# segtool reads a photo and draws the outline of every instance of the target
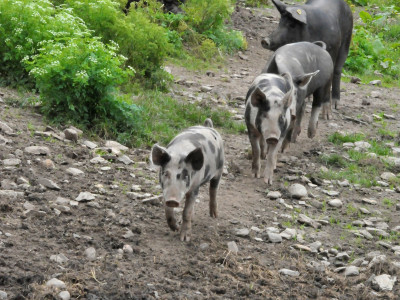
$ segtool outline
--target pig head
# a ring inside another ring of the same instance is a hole
[[[268,37],[262,39],[261,43],[264,48],[274,51],[286,44],[304,41],[314,42],[315,41],[323,41],[326,45],[326,49],[329,53],[332,59],[334,66],[334,72],[332,82],[332,99],[335,109],[340,98],[340,82],[342,69],[348,55],[351,39],[353,24],[353,18],[351,10],[344,0],[309,0],[303,5],[287,5],[278,0],[272,0],[281,15],[280,22],[277,29]]]

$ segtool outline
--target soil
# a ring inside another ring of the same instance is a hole
[[[383,112],[394,116],[396,120],[386,119],[387,129],[399,131],[397,106],[400,100],[399,89],[373,86],[367,83],[355,84],[342,82],[341,101],[331,120],[320,120],[317,134],[314,139],[307,138],[305,130],[310,111],[310,102],[303,120],[303,130],[296,144],[292,144],[286,153],[280,155],[274,183],[270,186],[252,176],[249,156],[250,144],[246,134],[235,135],[223,133],[228,172],[224,175],[218,194],[219,216],[216,220],[209,217],[207,187],[201,187],[193,221],[191,242],[180,242],[179,234],[168,229],[161,201],[152,201],[147,205],[129,193],[133,185],[140,185],[140,193],[159,194],[158,173],[148,165],[149,149],[128,149],[125,154],[135,163],[127,165],[117,161],[115,156],[109,155],[105,166],[88,162],[95,156],[94,152],[81,144],[83,139],[92,139],[84,135],[77,143],[37,136],[34,131],[45,131],[46,125],[41,116],[32,109],[14,107],[10,101],[0,102],[0,120],[10,126],[16,134],[5,137],[13,143],[0,145],[0,160],[15,157],[21,159],[21,165],[12,169],[0,164],[0,179],[16,182],[19,177],[25,177],[30,184],[19,197],[0,196],[0,289],[8,294],[8,299],[57,299],[60,290],[48,288],[45,283],[55,277],[65,282],[72,299],[342,299],[400,299],[400,285],[396,283],[392,291],[374,291],[368,282],[371,275],[387,274],[398,275],[399,271],[390,263],[397,260],[394,253],[378,244],[379,238],[365,239],[355,235],[345,227],[360,215],[348,213],[349,205],[368,208],[376,218],[382,218],[391,228],[400,225],[400,211],[383,204],[384,198],[397,202],[400,194],[382,188],[342,187],[333,182],[321,187],[308,186],[301,175],[318,176],[322,164],[320,154],[341,151],[326,139],[336,131],[374,134],[381,125],[373,120],[372,115]],[[276,27],[279,17],[273,8],[253,9],[237,7],[233,17],[234,26],[245,33],[248,43],[248,50],[230,58],[225,68],[211,72],[193,72],[174,66],[170,67],[177,82],[172,93],[183,100],[189,94],[202,95],[201,102],[226,107],[243,117],[244,97],[253,78],[258,75],[272,53],[260,47],[261,37],[266,36]],[[323,253],[332,248],[348,253],[352,259],[363,257],[374,250],[386,255],[386,263],[382,263],[378,269],[361,268],[358,276],[346,277],[333,265],[320,269],[311,267],[315,263],[324,260]],[[271,226],[283,231],[287,227],[296,228],[299,232],[297,239],[284,240],[280,243],[266,243],[266,230]],[[322,189],[339,191],[344,205],[340,208],[312,206],[317,201],[322,203],[333,198],[322,193]],[[313,218],[330,220],[319,229],[302,225],[292,218],[299,212]],[[298,182],[308,187],[309,196],[301,201],[289,197],[287,185]],[[74,201],[82,191],[96,194],[94,201],[80,202],[77,206],[56,204],[58,196]],[[50,155],[38,156],[23,152],[27,146],[48,146]],[[307,245],[320,240],[322,249],[316,253],[298,250],[296,244]],[[286,205],[265,197],[268,190],[281,192]],[[38,183],[43,176],[59,185],[59,190],[45,188]],[[255,226],[261,230],[251,230],[248,236],[240,237],[235,234],[236,230]],[[85,175],[76,178],[65,172],[70,167],[81,169]],[[0,88],[4,100],[12,99],[16,92],[6,88]],[[89,261],[84,251],[90,247],[96,248],[96,259]],[[300,275],[294,278],[278,272],[283,268],[298,271]],[[49,259],[53,255],[63,254],[69,259],[62,263]],[[237,254],[228,251],[227,242],[236,242],[239,250]],[[378,204],[374,206],[361,203],[363,198],[375,199]],[[211,86],[212,92],[201,93],[200,86]],[[371,98],[371,91],[378,91],[381,98]],[[133,251],[123,251],[124,245],[130,245]],[[399,240],[393,239],[391,246],[399,245]],[[27,203],[34,205],[35,209],[27,210]],[[103,146],[105,141],[96,139],[98,145]],[[358,123],[346,117],[363,121]]]

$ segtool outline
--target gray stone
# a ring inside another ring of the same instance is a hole
[[[278,271],[280,274],[292,277],[297,277],[301,274],[297,271],[295,271],[288,269],[284,269],[286,268],[282,269],[281,269]]]
[[[201,86],[200,89],[202,92],[208,92],[212,91],[213,88],[209,86]]]
[[[50,155],[50,149],[48,147],[42,146],[30,146],[28,147],[27,147],[23,150],[27,153],[37,155]]]
[[[359,230],[358,232],[367,239],[370,240],[374,239],[373,238],[373,236],[366,230]]]
[[[119,161],[125,164],[125,165],[129,165],[134,163],[133,162],[127,155],[122,155],[122,156],[118,158],[118,162]]]
[[[23,192],[18,192],[11,190],[0,190],[0,196],[3,196],[11,198],[17,198],[25,196]]]
[[[400,157],[386,157],[385,160],[390,163],[395,165],[396,166],[400,166]]]
[[[350,257],[346,252],[341,252],[337,254],[335,258],[340,261],[347,261],[351,258]]]
[[[300,244],[295,244],[293,245],[292,246],[292,247],[299,250],[308,252],[312,252],[312,249],[310,247]]]
[[[309,217],[303,214],[299,214],[299,217],[298,222],[302,224],[306,224],[311,226],[315,228],[320,228],[321,226],[322,225]]]
[[[287,240],[294,238],[297,234],[297,233],[296,229],[288,228],[287,228],[282,232],[279,234],[283,237],[281,238],[289,239]]]
[[[362,200],[363,204],[364,203],[372,205],[376,205],[377,203],[377,201],[372,199],[364,198]]]
[[[1,121],[0,122],[0,130],[7,134],[12,134],[13,132],[12,128],[10,127],[5,123]]]
[[[322,244],[320,241],[316,241],[316,242],[309,244],[308,246],[312,251],[312,252],[316,253],[319,252],[320,248],[321,250]]]
[[[63,291],[59,293],[58,296],[60,299],[61,300],[70,300],[71,298],[70,293],[67,291]]]
[[[50,279],[50,280],[46,282],[46,286],[51,287],[57,288],[64,289],[66,288],[66,284],[62,281],[56,278],[54,278]]]
[[[329,196],[334,197],[338,196],[338,195],[341,193],[337,191],[325,190],[321,190],[323,193]]]
[[[291,185],[288,190],[290,194],[293,198],[300,199],[307,196],[308,194],[307,190],[303,185],[299,184],[296,183]]]
[[[154,196],[147,198],[143,199],[142,202],[144,204],[149,204],[158,206],[159,205],[162,203],[163,195],[157,195],[159,196]]]
[[[374,80],[369,82],[370,85],[374,85],[381,86],[382,84],[381,80]]]
[[[363,141],[358,141],[354,143],[356,147],[357,147],[362,150],[365,150],[371,148],[371,144],[367,142]]]
[[[90,247],[86,249],[84,253],[87,258],[89,261],[93,261],[96,260],[96,249],[92,247]]]
[[[388,237],[390,236],[386,231],[376,228],[370,227],[366,227],[366,230],[372,234],[376,236]]]
[[[80,192],[80,193],[76,199],[75,200],[79,202],[82,202],[91,201],[95,199],[95,195],[89,192]]]
[[[346,179],[343,181],[338,181],[338,185],[342,187],[349,187],[350,185],[349,181]]]
[[[391,291],[397,279],[397,277],[395,276],[391,276],[387,274],[381,274],[383,275],[375,276],[373,279],[371,283],[372,288],[377,291]]]
[[[339,199],[333,199],[329,201],[328,204],[333,207],[339,208],[343,206],[343,202]]]
[[[272,243],[281,243],[282,241],[282,236],[279,234],[271,232],[267,232],[268,241]]]
[[[133,254],[131,253],[133,253],[133,249],[130,245],[126,244],[125,244],[122,249],[124,252],[125,253]]]
[[[0,300],[6,300],[8,296],[6,292],[1,290],[0,291]]]
[[[390,172],[385,172],[381,174],[380,177],[384,180],[388,180],[396,178],[396,175]]]
[[[115,141],[106,141],[105,146],[105,147],[119,149],[117,150],[123,151],[127,151],[129,148]]]
[[[27,201],[23,204],[24,209],[27,210],[35,210],[36,208],[34,205]]]
[[[382,96],[382,92],[378,91],[372,91],[371,93],[371,97],[374,98],[381,98]]]
[[[238,229],[235,231],[235,235],[241,237],[248,237],[250,233],[250,230],[246,228],[242,228],[244,229]]]
[[[362,207],[358,209],[364,214],[371,214],[369,210],[365,208]]]
[[[386,182],[377,180],[376,183],[380,186],[384,187],[388,187],[390,185]]]
[[[65,129],[63,133],[64,133],[66,139],[69,140],[74,141],[72,142],[77,142],[78,140],[78,132],[75,130],[71,128],[67,128],[69,129]]]
[[[233,241],[231,241],[227,243],[228,247],[228,251],[232,253],[237,254],[239,250],[237,244]]]
[[[69,259],[63,254],[62,253],[55,255],[51,255],[50,258],[50,260],[55,261],[57,263],[62,263],[60,264],[67,262]]]
[[[273,199],[277,199],[281,197],[281,193],[278,191],[269,191],[267,195],[268,198]]]
[[[346,267],[346,268],[344,272],[344,274],[346,277],[351,276],[358,276],[359,274],[359,268],[355,266],[350,266]]]
[[[55,183],[51,180],[46,178],[40,178],[39,180],[38,178],[38,183],[44,186],[49,189],[56,190],[61,190],[61,188]]]
[[[21,164],[21,160],[19,159],[13,158],[9,158],[11,159],[4,159],[3,161],[3,165],[6,167],[12,167],[17,166]]]
[[[103,158],[99,156],[93,158],[89,161],[93,164],[105,164],[109,162]]]
[[[98,147],[98,145],[90,141],[86,140],[81,143],[86,146],[86,147],[90,149],[94,149]]]
[[[17,184],[11,180],[7,179],[5,179],[1,181],[1,188],[5,190],[15,190],[17,188]]]
[[[346,142],[341,145],[345,148],[351,148],[355,147],[355,144],[351,142]]]
[[[199,248],[201,248],[199,249],[203,251],[209,248],[209,244],[207,243],[203,243],[201,244],[200,244]]]
[[[84,172],[76,168],[69,168],[65,171],[69,174],[73,176],[77,176],[85,174],[84,173]]]

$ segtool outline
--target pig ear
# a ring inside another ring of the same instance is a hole
[[[278,0],[272,0],[273,3],[281,14],[285,12],[287,6],[285,4]]]
[[[266,97],[264,93],[257,87],[254,91],[251,96],[251,104],[256,107],[258,107],[262,106],[262,104],[266,102]]]
[[[285,94],[283,102],[285,107],[287,107],[291,106],[292,102],[293,94],[293,81],[291,75],[288,73],[283,73],[281,76],[285,79],[286,83],[286,86],[288,90],[289,91]]]
[[[196,171],[200,170],[202,168],[204,161],[204,157],[201,148],[196,148],[196,149],[189,153],[187,157],[185,159],[185,163],[191,164],[192,168]]]
[[[302,76],[297,78],[296,80],[296,84],[301,88],[305,88],[310,82],[313,77],[319,73],[319,70],[316,71],[312,73],[309,73],[305,74]]]
[[[172,157],[168,154],[166,149],[162,147],[157,144],[155,144],[152,148],[151,155],[151,159],[154,164],[158,166],[163,166],[169,162],[171,158]]]
[[[292,18],[304,24],[307,24],[307,18],[306,11],[303,9],[299,7],[293,6],[288,6],[286,9],[286,11],[290,14]]]

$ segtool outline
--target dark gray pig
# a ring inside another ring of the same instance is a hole
[[[311,42],[318,41],[326,42],[327,50],[331,56],[334,66],[334,71],[332,85],[332,102],[337,109],[337,104],[340,99],[340,84],[342,68],[348,55],[351,40],[353,24],[353,18],[351,10],[344,0],[309,0],[303,5],[298,4],[294,5],[286,5],[278,0],[272,0],[272,1],[282,16],[278,28],[269,37],[262,40],[262,47],[273,51],[286,44],[303,41],[307,41]]]
[[[154,164],[160,167],[159,179],[163,192],[167,222],[171,230],[175,231],[179,230],[174,213],[174,208],[179,206],[181,201],[185,199],[180,236],[181,241],[190,241],[191,235],[191,222],[195,200],[198,194],[199,187],[205,183],[210,182],[209,190],[210,200],[210,216],[216,218],[217,216],[217,203],[216,199],[217,191],[223,170],[224,160],[224,151],[222,138],[219,134],[213,127],[212,121],[207,119],[204,126],[196,126],[188,128],[175,137],[166,148],[160,146],[156,143],[152,148],[151,155],[151,159]]]
[[[260,178],[261,165],[259,160],[266,158],[266,167],[264,173],[264,181],[268,184],[272,184],[273,178],[273,172],[276,166],[277,153],[281,146],[291,120],[291,106],[294,102],[293,86],[290,74],[283,74],[282,76],[274,74],[261,74],[255,78],[249,89],[246,97],[245,120],[252,149],[252,169],[256,178]]]
[[[325,49],[325,44],[322,42],[311,43],[307,42],[300,42],[298,43],[288,44],[279,48],[275,53],[262,71],[264,73],[273,73],[278,74],[285,73],[289,73],[293,80],[295,92],[296,104],[296,109],[294,125],[290,128],[283,144],[283,150],[287,147],[289,142],[295,142],[297,137],[301,131],[301,121],[304,114],[305,106],[305,98],[313,94],[312,110],[308,128],[308,137],[311,138],[315,137],[319,115],[322,109],[323,115],[329,117],[331,111],[330,98],[330,89],[332,80],[333,68],[332,60],[329,54]]]

